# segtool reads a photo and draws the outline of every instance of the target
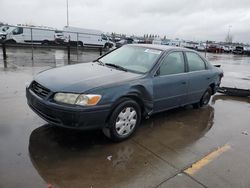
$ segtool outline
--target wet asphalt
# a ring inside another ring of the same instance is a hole
[[[113,143],[104,137],[101,131],[75,131],[54,127],[49,125],[30,110],[26,103],[25,92],[25,83],[31,81],[34,75],[41,71],[52,67],[56,67],[78,62],[87,62],[99,56],[99,52],[86,51],[71,55],[71,62],[67,61],[67,54],[62,50],[48,49],[35,49],[34,61],[31,61],[30,49],[20,49],[13,48],[7,49],[8,57],[5,66],[0,52],[0,99],[1,103],[0,112],[0,187],[6,188],[19,187],[48,187],[48,183],[55,187],[69,188],[74,187],[163,187],[189,188],[202,187],[250,187],[250,146],[250,98],[233,97],[217,94],[211,99],[209,106],[194,110],[191,106],[176,109],[155,115],[144,121],[134,137],[121,143]],[[225,74],[222,85],[233,84],[239,87],[249,89],[250,69],[250,57],[244,56],[236,56],[229,54],[207,54],[208,59],[214,64],[221,64]],[[193,174],[185,170],[191,167],[196,169]],[[228,148],[222,152],[219,148],[224,148]]]

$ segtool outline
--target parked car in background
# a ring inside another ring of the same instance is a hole
[[[116,43],[116,48],[119,48],[126,44],[127,44],[127,40],[125,39],[123,39],[117,42]]]
[[[226,53],[230,53],[231,51],[231,50],[229,46],[222,46],[224,52]]]
[[[250,55],[250,46],[244,46],[244,54],[249,55]]]
[[[243,54],[244,52],[244,47],[242,46],[236,46],[234,50],[233,51],[234,54]]]
[[[200,44],[199,42],[189,41],[184,42],[180,43],[180,45],[186,48],[193,49],[195,49],[195,51]]]
[[[162,41],[162,45],[169,45],[170,39],[163,39]]]
[[[160,44],[162,44],[162,40],[159,38],[154,38],[152,42],[152,44],[162,45]]]
[[[196,47],[197,51],[205,51],[206,50],[206,46],[202,44],[201,44]]]
[[[119,48],[124,45],[129,44],[131,44],[135,41],[131,38],[126,38],[121,40],[117,42],[116,43],[116,47]]]
[[[26,95],[29,106],[41,117],[53,125],[75,129],[103,129],[104,134],[109,138],[115,141],[121,141],[131,136],[136,130],[140,123],[142,117],[147,116],[170,109],[191,104],[197,108],[208,104],[211,96],[216,92],[219,87],[223,73],[221,69],[212,65],[195,51],[183,48],[172,47],[160,45],[133,44],[121,47],[99,58],[94,62],[71,65],[40,72],[26,89]]]
[[[207,50],[208,52],[217,53],[223,53],[224,52],[222,47],[219,45],[214,44],[210,44],[209,46],[208,44]]]

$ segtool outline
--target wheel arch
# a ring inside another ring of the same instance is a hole
[[[118,105],[125,101],[129,100],[133,100],[134,101],[139,105],[141,110],[141,114],[142,116],[144,115],[146,110],[145,105],[143,101],[139,96],[140,95],[138,95],[134,93],[131,93],[127,94],[123,96],[122,96],[115,101],[111,107],[110,113],[109,114],[107,118],[106,117],[106,121],[107,123],[112,113]]]
[[[85,44],[81,41],[78,41],[78,43],[82,48],[84,45]]]
[[[212,91],[212,95],[215,94],[215,83],[212,83],[208,86],[211,87]]]
[[[3,41],[5,42],[3,43],[10,44],[16,44],[18,42],[14,39],[7,39]]]
[[[44,39],[46,40],[43,40],[41,44],[44,45],[49,45],[50,41],[48,39]]]

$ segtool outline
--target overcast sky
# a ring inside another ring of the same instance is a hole
[[[133,0],[69,0],[69,20],[70,26],[74,26],[93,29],[99,29],[105,32],[112,32],[143,35],[147,33],[156,34],[162,36],[166,35],[169,38],[180,38],[192,40],[211,40],[224,41],[230,26],[232,26],[230,32],[233,36],[234,41],[250,43],[250,0],[158,0],[143,0],[139,1]],[[60,29],[66,25],[66,0],[0,0],[0,21],[11,24],[24,23],[38,25],[44,25]]]

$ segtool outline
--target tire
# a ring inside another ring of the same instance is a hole
[[[48,46],[49,45],[49,41],[46,40],[42,42],[42,45],[44,45]]]
[[[84,45],[82,41],[79,41],[78,44],[80,47],[83,47]]]
[[[205,92],[202,97],[200,101],[200,106],[202,107],[203,106],[207,106],[211,98],[212,94],[212,89],[210,86]]]
[[[209,87],[204,93],[202,97],[198,103],[195,103],[193,104],[193,108],[197,109],[203,106],[207,106],[209,102],[212,95],[212,89],[209,85]]]
[[[8,40],[3,41],[7,44],[16,44],[16,41],[12,39]]]
[[[110,48],[108,43],[106,43],[104,47],[106,50],[110,50],[108,49]]]
[[[128,99],[119,104],[112,112],[108,121],[108,126],[104,128],[103,127],[103,132],[105,136],[106,136],[111,140],[115,142],[119,142],[125,140],[133,135],[135,132],[140,123],[141,119],[141,108],[134,100]]]

